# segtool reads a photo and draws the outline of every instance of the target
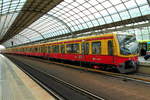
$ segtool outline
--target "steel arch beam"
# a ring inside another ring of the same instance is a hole
[[[19,35],[27,39],[28,40],[30,41],[28,42],[32,42],[31,39],[26,36],[21,34],[16,34]]]
[[[40,32],[34,29],[30,28],[25,28],[35,32],[41,36],[43,38],[41,39],[46,39]],[[22,36],[29,40],[31,43],[32,41],[32,40],[24,35],[20,34],[16,34]]]
[[[68,23],[66,23],[62,20],[61,19],[50,14],[46,13],[45,15],[49,17],[51,17],[55,19],[59,22],[61,22],[65,27],[66,25],[66,27],[70,32],[73,36],[72,32],[73,32],[69,26],[66,24]],[[9,14],[18,13],[22,11],[23,10],[17,10],[19,11],[15,11],[3,14],[1,15],[3,16],[7,14]],[[32,12],[41,13],[43,12],[33,11],[29,11],[31,10],[27,11],[29,10],[25,11],[22,12]]]
[[[51,17],[59,22],[66,27],[69,31],[69,32],[72,36],[73,37],[77,36],[74,34],[73,33],[73,32],[69,26],[66,24],[68,23],[66,23],[62,20],[57,17],[54,16],[50,14],[46,13],[45,15],[49,17]],[[27,29],[29,29],[39,34],[42,38],[42,39],[46,39],[40,32],[34,29],[28,27]],[[4,15],[9,14],[18,13],[22,11],[22,10],[17,10],[19,11],[15,11],[3,14]],[[43,13],[38,11],[24,10],[26,11],[23,10],[23,12],[30,12]],[[16,27],[17,27],[17,26],[16,25]],[[31,40],[31,39],[30,38],[30,40]]]
[[[48,15],[46,16],[51,17],[55,19],[59,22],[60,22],[65,26],[66,26],[68,30],[69,30],[72,35],[73,36],[74,36],[73,32],[69,26],[68,27],[67,22],[66,24],[63,20],[59,19],[59,18],[47,13],[47,14],[44,15]]]
[[[42,35],[43,34],[38,31],[34,29],[28,27],[27,29],[31,30],[37,33],[44,39],[47,39]]]
[[[16,34],[19,35],[25,38],[31,42],[32,42],[31,39],[30,39],[27,37],[21,34]],[[8,28],[7,26],[6,28]]]

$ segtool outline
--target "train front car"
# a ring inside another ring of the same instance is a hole
[[[116,34],[118,46],[117,48],[118,50],[118,56],[116,60],[117,66],[118,66],[117,68],[120,72],[121,73],[126,73],[133,72],[137,71],[138,63],[138,51],[139,51],[138,49],[139,45],[138,47],[138,42],[136,41],[136,37],[133,35],[117,34]]]

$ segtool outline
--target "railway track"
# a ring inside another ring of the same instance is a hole
[[[25,72],[27,74],[40,85],[47,91],[51,94],[58,100],[104,100],[104,98],[98,96],[88,91],[76,86],[62,80],[57,77],[56,77],[53,75],[49,74],[45,72],[34,68],[30,65],[26,63],[20,61],[12,57],[7,57],[9,58],[16,64],[17,64],[19,68]]]
[[[61,63],[47,60],[41,59],[36,59],[32,57],[29,58],[36,60],[37,60],[41,62],[52,64],[61,65],[62,66],[69,67],[77,69],[86,70],[86,71],[95,72],[110,76],[120,78],[124,80],[130,80],[140,82],[146,84],[150,84],[150,75],[138,73],[132,74],[123,74],[111,72],[99,70],[98,69],[94,69],[90,68],[82,67],[74,65]]]

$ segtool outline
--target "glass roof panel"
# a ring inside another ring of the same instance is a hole
[[[121,20],[119,14],[113,14],[112,17],[113,21],[116,21],[114,22],[119,21]]]
[[[135,0],[138,5],[140,5],[147,4],[147,0],[141,0],[139,3],[139,0]]]
[[[112,3],[111,5],[109,1],[106,1],[101,4],[106,8],[108,8],[112,6]]]
[[[41,37],[47,38],[64,34],[68,34],[85,29],[91,28],[97,26],[108,24],[119,21],[124,21],[122,20],[130,19],[141,16],[150,14],[150,8],[148,4],[147,0],[65,0],[51,10],[49,12],[33,23],[26,29],[21,32],[20,34],[24,35],[33,40],[38,40],[43,38]],[[22,5],[24,4],[25,0],[5,0],[5,4],[0,1],[1,5],[0,4],[1,8],[6,8],[0,10],[2,13],[0,14],[6,13],[14,11],[21,9]],[[0,25],[0,29],[4,28],[6,30],[2,30],[5,32],[8,29],[4,27],[9,27],[9,25],[5,25],[4,23],[11,23],[14,21],[9,21],[11,19],[15,19],[15,18],[18,13],[16,15],[12,14],[2,16],[1,19],[6,20],[4,19],[9,19],[9,20],[5,22],[4,22],[0,20],[4,25]],[[148,31],[149,27],[146,27],[146,31],[142,31],[145,29],[131,29],[127,31],[130,33],[138,33],[137,38],[139,38],[139,33],[143,35],[146,35],[144,34],[149,35]],[[131,25],[127,25],[130,26],[134,26],[132,23]],[[109,30],[107,29],[103,29],[104,31]],[[145,36],[142,36],[142,40],[145,37]],[[114,28],[109,28],[112,29],[116,29]],[[122,27],[118,27],[116,28],[120,28]]]
[[[120,4],[115,6],[118,12],[124,11],[127,10],[124,4]]]
[[[125,12],[121,12],[120,15],[122,19],[123,20],[131,18],[130,17],[129,12],[127,11],[123,11]]]
[[[0,21],[1,25],[0,23],[0,39],[3,37],[11,25],[12,24],[19,13],[18,11],[21,10],[21,9],[26,1],[27,0],[0,0],[0,15],[1,13]],[[16,11],[18,12],[15,12]]]
[[[136,7],[137,7],[137,5],[135,1],[134,0],[130,0],[126,2],[125,1],[125,6],[129,9]]]
[[[40,18],[40,19],[36,21],[28,27],[30,28],[28,29],[35,30],[33,31],[42,35],[35,36],[37,35],[33,36],[35,37],[28,37],[32,39],[33,38],[35,38],[32,40],[35,40],[37,36],[38,39],[37,40],[42,38],[38,38],[43,36],[44,38],[48,38],[54,36],[63,34],[71,32],[67,29],[67,28],[63,23],[63,21],[58,18],[56,18],[50,15],[44,15],[44,16]],[[28,33],[32,34],[29,32],[28,32]],[[35,34],[34,32],[33,34]],[[24,35],[24,32],[23,33]]]
[[[150,9],[149,5],[144,5],[146,6],[141,6],[140,9],[142,13],[142,15],[145,15],[150,14]]]
[[[141,16],[141,14],[138,8],[133,8],[135,9],[130,9],[129,11],[131,15],[131,17],[134,17]]]
[[[114,5],[120,4],[121,2],[121,0],[111,0],[111,3]]]

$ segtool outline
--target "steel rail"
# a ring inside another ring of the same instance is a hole
[[[35,78],[29,73],[20,67],[19,68],[30,77],[35,81],[42,87],[47,91],[53,95],[54,97],[55,98],[59,100],[65,100],[57,94],[55,92],[48,88],[41,82]]]

